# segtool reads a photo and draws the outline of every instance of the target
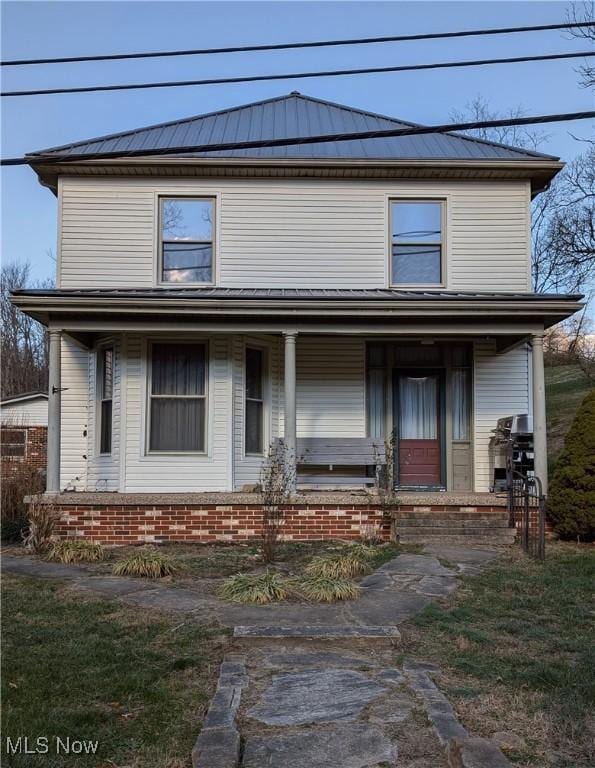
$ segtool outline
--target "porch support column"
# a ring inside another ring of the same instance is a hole
[[[534,460],[535,475],[541,480],[543,493],[547,495],[548,484],[546,421],[545,387],[544,372],[543,334],[533,334],[532,339],[532,371],[533,405]]]
[[[296,423],[296,351],[297,331],[284,331],[284,439],[288,459],[291,463],[290,471],[294,479],[292,484],[295,488],[296,453],[297,447],[296,436],[297,432]]]
[[[48,494],[55,494],[60,492],[60,439],[61,417],[61,333],[57,330],[49,330],[49,366],[48,411],[47,458],[47,479],[46,490]]]

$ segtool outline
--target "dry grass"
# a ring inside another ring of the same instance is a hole
[[[354,582],[349,579],[320,575],[300,580],[297,586],[300,594],[304,596],[307,600],[318,602],[331,602],[356,599],[359,595],[361,590],[359,586]]]
[[[371,568],[370,563],[350,553],[314,557],[304,569],[305,574],[310,577],[322,577],[330,579],[337,579],[350,578],[370,572]]]
[[[105,551],[101,544],[96,543],[80,539],[66,539],[52,543],[47,554],[47,559],[57,561],[65,564],[83,562],[91,562],[102,561],[105,556]]]
[[[141,609],[63,589],[54,581],[2,575],[3,632],[2,643],[2,684],[3,738],[35,734],[99,740],[96,757],[38,755],[21,755],[5,760],[15,768],[55,768],[69,766],[79,768],[133,768],[185,768],[190,765],[190,752],[211,697],[228,639],[220,630]]]
[[[230,577],[225,581],[218,591],[219,596],[231,602],[263,604],[286,599],[290,593],[290,582],[278,574],[268,571],[263,574],[237,574]]]
[[[595,703],[595,647],[592,639],[595,631],[592,596],[595,579],[595,553],[591,548],[551,543],[544,564],[529,559],[516,550],[479,576],[466,579],[463,587],[445,602],[428,606],[416,619],[402,626],[404,652],[433,661],[442,669],[439,683],[453,703],[463,722],[471,732],[488,737],[497,731],[512,731],[523,738],[527,746],[507,754],[515,765],[537,768],[590,768],[595,763],[593,707]]]
[[[142,577],[154,579],[160,578],[174,574],[179,570],[179,566],[173,557],[154,549],[147,548],[139,551],[131,556],[116,563],[113,568],[113,574],[117,576],[125,576]]]

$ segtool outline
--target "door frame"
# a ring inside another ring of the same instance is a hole
[[[392,433],[394,440],[394,467],[395,489],[411,491],[446,491],[447,466],[446,445],[446,372],[444,367],[430,367],[416,366],[406,367],[402,366],[392,368],[392,414],[393,422]],[[430,376],[436,376],[438,383],[438,422],[437,426],[440,449],[440,484],[425,486],[404,486],[400,484],[400,468],[399,463],[400,449],[400,427],[401,415],[399,397],[399,377],[407,375],[417,377]]]

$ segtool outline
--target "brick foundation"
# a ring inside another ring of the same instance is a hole
[[[258,504],[143,504],[83,504],[69,503],[58,507],[62,516],[56,532],[63,537],[81,537],[108,545],[126,545],[143,543],[188,542],[208,543],[250,541],[260,537],[262,528],[262,507]],[[293,541],[307,541],[335,539],[357,540],[368,527],[378,528],[384,541],[390,539],[391,521],[386,519],[380,506],[371,504],[291,504],[284,507],[284,522],[281,534],[283,539]],[[402,505],[401,512],[415,511],[443,512],[453,508],[446,505],[423,507]],[[501,506],[485,507],[463,507],[467,513],[503,512]]]
[[[60,536],[81,537],[105,544],[124,544],[178,542],[237,542],[254,540],[260,537],[262,528],[262,507],[258,505],[217,505],[206,504],[202,505],[140,506],[68,506],[60,509],[62,516],[57,531]],[[380,525],[382,538],[388,540],[390,533],[390,521],[383,522],[382,509],[371,506],[329,506],[287,505],[284,509],[284,522],[281,535],[284,540],[307,541],[330,539],[360,539],[363,525]]]

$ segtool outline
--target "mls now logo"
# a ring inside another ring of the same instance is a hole
[[[69,737],[55,737],[51,740],[45,736],[40,736],[34,739],[24,736],[20,736],[15,738],[6,737],[6,753],[10,755],[23,754],[47,754],[51,751],[57,754],[73,755],[88,754],[95,754],[98,748],[99,741],[72,739]]]

